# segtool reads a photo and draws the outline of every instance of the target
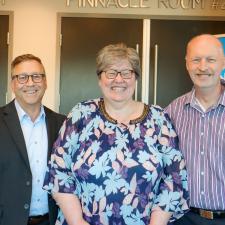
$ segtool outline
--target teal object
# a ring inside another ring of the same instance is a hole
[[[224,56],[225,54],[225,35],[222,37],[218,37],[218,38],[221,42],[223,46],[224,52]],[[221,73],[221,76],[224,80],[225,78],[225,69],[223,69]]]

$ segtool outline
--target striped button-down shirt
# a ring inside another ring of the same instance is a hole
[[[217,104],[204,112],[195,97],[195,90],[193,89],[192,91],[174,100],[166,109],[166,111],[169,115],[174,125],[179,138],[179,146],[185,157],[187,165],[190,196],[190,206],[198,208],[216,210],[225,210],[225,92],[222,93]]]

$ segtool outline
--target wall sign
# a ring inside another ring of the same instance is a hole
[[[70,7],[72,1],[74,5],[79,8],[85,8],[87,7],[96,8],[100,7],[105,8],[156,8],[154,7],[161,9],[202,9],[221,10],[225,10],[225,0],[72,0],[66,0],[66,5]]]

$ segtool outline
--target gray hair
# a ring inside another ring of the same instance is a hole
[[[124,43],[117,43],[119,44],[114,44],[108,45],[103,48],[98,52],[96,60],[97,74],[99,77],[101,73],[101,72],[109,66],[116,62],[121,60],[122,59],[127,59],[128,61],[131,65],[133,70],[134,70],[136,78],[140,77],[141,74],[140,61],[139,57],[135,49],[127,47]]]

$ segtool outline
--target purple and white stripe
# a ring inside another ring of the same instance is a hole
[[[194,95],[194,88],[192,91],[174,100],[166,109],[166,111],[169,115],[175,128],[179,138],[179,146],[186,160],[189,181],[190,203],[192,207],[214,210],[225,210],[225,93],[222,94],[217,105],[209,109],[205,112],[203,112],[200,106],[196,102]]]

